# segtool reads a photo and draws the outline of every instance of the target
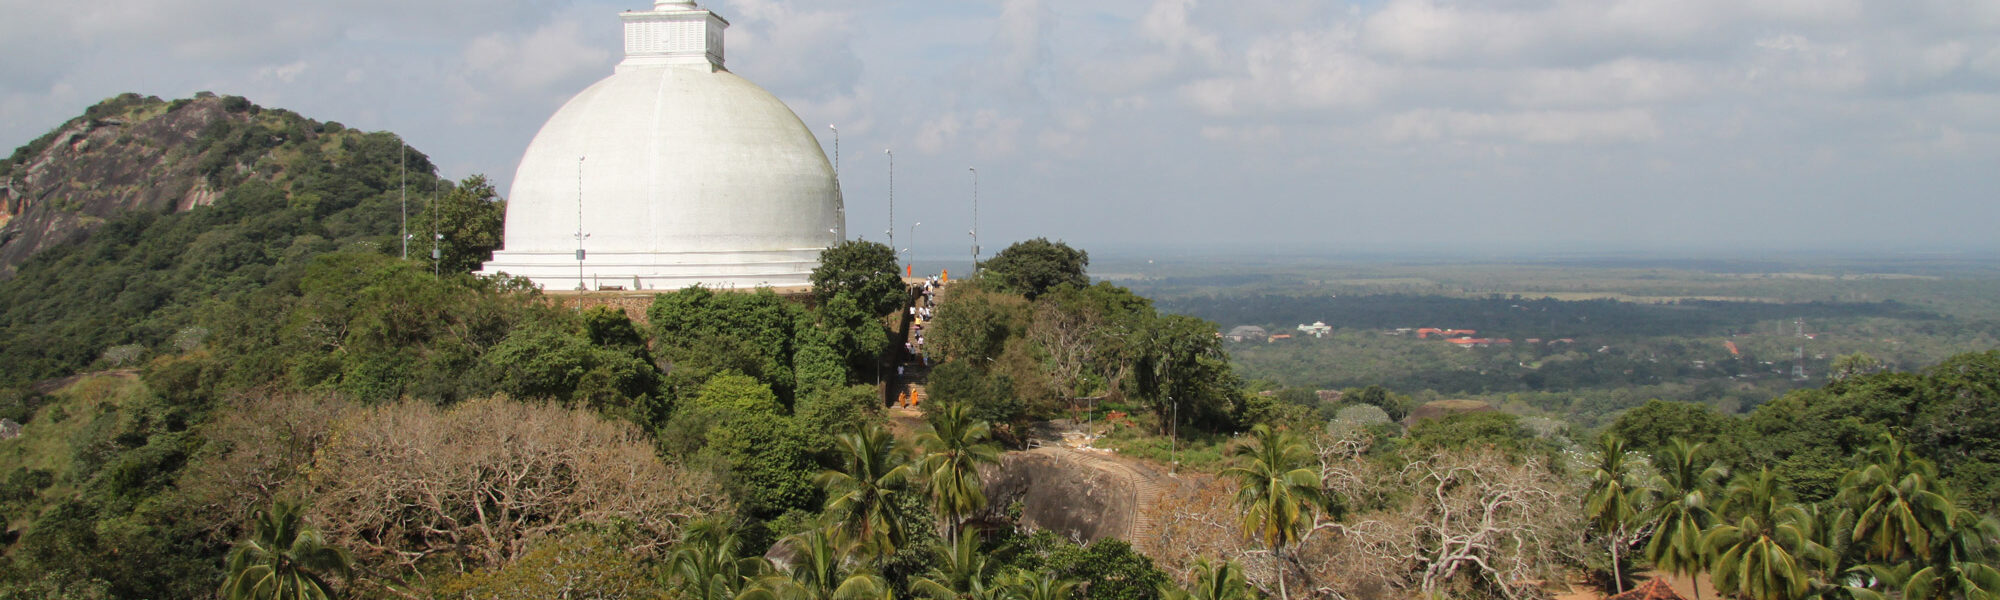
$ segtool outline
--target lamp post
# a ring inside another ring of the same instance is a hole
[[[914,253],[914,230],[923,223],[915,222],[909,228],[908,241],[911,241],[911,246],[904,249],[906,256],[906,264],[910,265],[911,271],[913,273]]]
[[[888,157],[888,172],[889,178],[888,193],[889,227],[885,233],[888,238],[889,245],[892,249],[897,248],[893,237],[894,219],[894,157],[892,149],[885,149],[884,152]]]
[[[401,258],[407,261],[410,235],[408,231],[407,214],[407,143],[401,143],[400,150],[400,218]]]
[[[577,247],[575,255],[578,265],[578,278],[577,291],[583,291],[587,289],[585,281],[584,262],[586,254],[583,243],[588,236],[583,230],[583,171],[585,156],[579,156],[578,169],[578,191],[577,195],[578,209],[578,229],[575,235],[577,242]]]
[[[844,204],[844,192],[841,187],[839,166],[840,154],[839,134],[836,124],[829,124],[829,129],[833,132],[834,146],[833,166],[834,172],[834,182],[836,194],[836,227],[830,230],[833,245],[838,245],[842,237],[839,231],[845,225]]]
[[[971,238],[972,272],[976,273],[978,269],[980,250],[977,237],[978,213],[978,180],[976,167],[968,167],[972,180],[972,226],[969,232]]]

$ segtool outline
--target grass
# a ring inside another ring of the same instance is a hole
[[[107,413],[119,413],[121,422],[130,412],[124,409],[137,405],[147,394],[145,387],[136,376],[129,373],[87,375],[52,394],[54,399],[38,410],[34,418],[24,425],[20,437],[0,442],[0,478],[19,469],[51,471],[55,484],[39,493],[41,498],[58,498],[71,496],[74,483],[69,476],[73,459],[72,440],[93,421]],[[38,514],[43,507],[39,501],[15,506],[17,514],[6,515],[11,522],[21,522],[20,517]]]
[[[1156,421],[1146,416],[1135,416],[1130,423],[1115,425],[1094,445],[1113,450],[1124,456],[1151,461],[1170,466],[1178,457],[1182,469],[1213,473],[1218,472],[1227,467],[1226,446],[1230,438],[1216,434],[1198,434],[1179,438],[1177,453],[1174,440],[1168,437],[1154,434]]]

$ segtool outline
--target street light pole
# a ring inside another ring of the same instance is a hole
[[[911,241],[911,246],[905,249],[906,257],[906,261],[910,266],[913,273],[914,253],[914,230],[923,223],[915,222],[909,228],[908,241]]]
[[[976,167],[968,167],[972,180],[972,226],[969,232],[972,240],[971,252],[972,256],[972,272],[976,273],[978,269],[978,259],[980,251],[977,235],[978,219],[978,179]]]
[[[840,157],[840,147],[838,130],[836,124],[829,124],[829,129],[833,132],[834,144],[834,154],[833,158],[834,180],[836,192],[836,228],[831,230],[833,245],[838,245],[841,241],[840,229],[845,226],[844,201],[844,192],[841,187],[839,163]]]
[[[893,231],[895,222],[894,217],[894,157],[892,149],[883,150],[888,157],[888,173],[889,177],[888,196],[889,218],[889,227],[884,234],[888,237],[889,245],[893,251],[896,246],[893,236]]]
[[[585,279],[584,261],[586,255],[583,243],[588,236],[583,230],[583,172],[585,157],[579,155],[578,170],[578,188],[577,199],[578,229],[576,235],[577,242],[576,259],[578,263],[578,282],[577,291],[587,290]]]
[[[407,142],[401,144],[400,165],[401,178],[400,191],[401,200],[400,219],[401,258],[407,261],[408,253],[408,242],[410,238],[407,225]]]

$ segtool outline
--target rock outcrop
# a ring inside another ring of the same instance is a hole
[[[39,252],[86,236],[105,222],[132,211],[182,211],[212,203],[229,188],[252,179],[271,181],[284,177],[280,169],[271,168],[265,152],[289,141],[309,140],[345,128],[335,123],[317,123],[284,110],[265,110],[241,98],[203,93],[192,99],[168,101],[128,93],[100,103],[0,161],[0,279],[11,278],[20,265]]]
[[[1143,509],[1156,501],[1159,487],[1152,481],[1161,476],[1145,467],[1118,458],[1059,447],[1046,447],[1024,452],[1007,452],[998,466],[983,470],[982,477],[989,502],[989,511],[1005,511],[1019,502],[1019,523],[1030,528],[1051,530],[1084,544],[1111,536],[1137,544],[1148,525],[1142,517]]]

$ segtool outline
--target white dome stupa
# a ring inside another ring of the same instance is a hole
[[[812,132],[774,95],[723,68],[723,31],[729,23],[689,1],[659,1],[652,11],[623,12],[626,56],[611,75],[577,94],[551,117],[530,144],[517,169],[507,208],[503,245],[480,272],[523,276],[548,289],[676,289],[692,285],[712,287],[805,286],[822,250],[845,237],[840,194],[832,167]]]

